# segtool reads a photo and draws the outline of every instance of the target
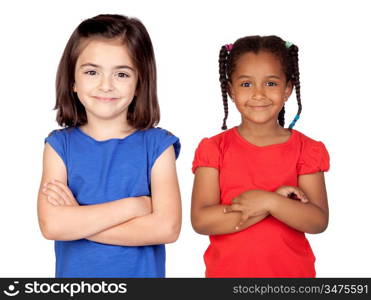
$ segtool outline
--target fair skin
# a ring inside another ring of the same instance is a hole
[[[168,148],[159,156],[151,170],[151,197],[144,196],[119,199],[100,204],[80,206],[67,184],[67,171],[63,161],[49,144],[45,144],[43,166],[43,172],[38,197],[38,212],[40,228],[43,234],[47,239],[58,240],[73,240],[85,238],[97,242],[114,245],[137,246],[170,243],[175,241],[179,235],[181,223],[181,212],[180,195],[175,164],[175,152],[172,146]],[[76,63],[74,89],[86,110],[88,122],[79,128],[93,138],[100,141],[115,138],[123,138],[131,134],[136,130],[126,121],[128,107],[136,93],[138,74],[125,45],[119,40],[108,40],[103,39],[91,39],[86,41]]]
[[[191,212],[192,224],[196,232],[207,235],[224,234],[241,231],[255,224],[270,215],[297,230],[309,233],[320,233],[326,229],[328,222],[328,207],[324,176],[323,172],[298,176],[298,187],[282,186],[274,192],[259,190],[245,191],[232,200],[231,205],[220,205],[219,173],[217,169],[206,167],[196,168],[192,198],[192,208]],[[291,134],[289,130],[283,128],[277,123],[278,114],[292,92],[292,83],[287,82],[279,60],[269,52],[259,52],[257,53],[245,53],[238,59],[229,88],[229,92],[232,99],[241,115],[242,121],[238,128],[239,134],[250,143],[259,146],[264,146],[282,143],[288,140]],[[293,193],[297,197],[292,197]]]

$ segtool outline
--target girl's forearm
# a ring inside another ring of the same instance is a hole
[[[197,215],[192,217],[192,224],[194,229],[197,233],[207,235],[211,235],[226,234],[236,232],[243,230],[259,222],[265,218],[268,214],[261,215],[254,217],[250,217],[243,225],[239,226],[238,225],[241,220],[241,212],[232,212],[224,213],[224,209],[225,205],[214,205],[205,207],[198,210]]]
[[[60,206],[56,207],[49,204],[47,213],[43,214],[44,218],[40,218],[40,226],[43,234],[47,239],[56,240],[76,240],[90,236],[106,229],[134,218],[136,215],[132,208],[131,202],[134,198],[125,198],[101,204],[81,206]]]
[[[272,216],[289,226],[300,231],[308,233],[318,233],[322,232],[326,229],[328,222],[328,218],[326,213],[322,211],[319,207],[313,204],[309,203],[303,203],[299,201],[290,199],[274,193],[273,192],[269,201],[269,211]]]
[[[165,217],[155,212],[147,215],[135,218],[125,223],[113,227],[88,237],[86,238],[92,241],[106,244],[126,246],[139,246],[163,244],[174,242],[179,236],[181,225],[181,219],[176,217],[172,218]]]

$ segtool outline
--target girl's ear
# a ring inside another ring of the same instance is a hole
[[[76,94],[76,84],[74,82],[73,86],[73,90]]]
[[[285,98],[285,102],[287,101],[291,94],[293,90],[293,85],[291,79],[287,84],[284,92]]]
[[[228,85],[227,90],[229,96],[232,100],[233,103],[234,101],[234,90],[233,92],[232,86],[230,81],[228,81]]]

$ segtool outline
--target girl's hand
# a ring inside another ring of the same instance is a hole
[[[309,201],[305,194],[304,193],[299,187],[291,186],[280,186],[275,192],[285,197],[290,198],[294,200],[299,200],[303,203],[308,203]]]
[[[53,180],[49,182],[47,182],[43,185],[43,189],[42,191],[47,197],[47,201],[51,204],[55,206],[79,206],[79,205],[68,186],[61,182],[57,180]]]
[[[242,213],[240,221],[236,228],[237,230],[248,218],[263,215],[269,215],[269,208],[268,201],[270,193],[265,191],[259,190],[251,190],[241,194],[232,200],[232,204],[224,207],[224,213],[234,212],[238,211]]]

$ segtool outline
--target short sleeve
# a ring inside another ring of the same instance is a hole
[[[330,159],[329,154],[324,144],[321,142],[308,139],[303,144],[303,146],[300,159],[299,158],[297,169],[298,167],[298,175],[309,174],[319,172],[325,172],[329,170],[330,166]]]
[[[62,130],[55,130],[50,133],[48,137],[46,137],[44,142],[49,144],[57,153],[61,158],[66,166],[67,166],[67,154],[66,156],[67,148],[66,133]]]
[[[202,139],[197,148],[195,152],[194,158],[192,166],[192,172],[195,173],[196,169],[199,167],[210,167],[214,168],[219,169],[219,162],[220,152],[217,145],[214,140],[207,138],[203,138],[205,139]]]
[[[181,145],[178,137],[177,137],[170,132],[164,129],[160,128],[152,128],[147,132],[147,136],[149,148],[148,151],[149,156],[150,170],[153,166],[158,157],[170,146],[173,145],[175,153],[176,158],[178,158],[180,151]]]

